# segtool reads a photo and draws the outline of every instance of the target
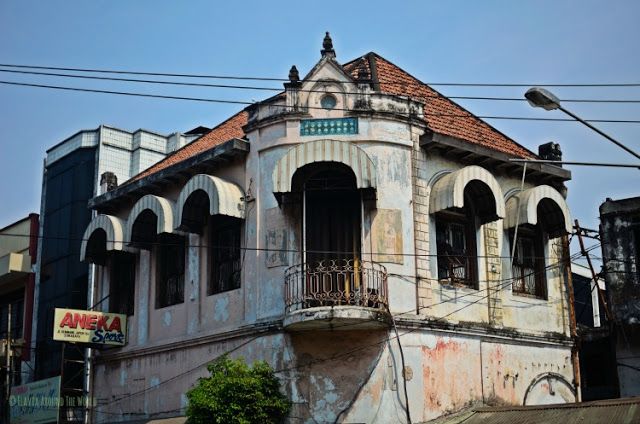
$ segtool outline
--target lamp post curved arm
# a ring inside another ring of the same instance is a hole
[[[566,114],[604,137],[640,160],[640,154],[616,140],[615,139],[571,112],[561,106],[560,100],[554,95],[546,89],[539,87],[531,87],[524,95],[532,107],[539,107],[548,110],[553,110],[558,109]]]

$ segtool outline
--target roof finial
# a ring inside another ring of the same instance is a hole
[[[290,82],[295,83],[300,81],[299,71],[297,69],[295,65],[293,65],[290,70],[289,73],[288,77]]]
[[[321,51],[321,53],[323,57],[325,56],[336,57],[335,50],[334,51],[332,40],[328,31],[327,31],[325,36],[323,40],[323,48]]]

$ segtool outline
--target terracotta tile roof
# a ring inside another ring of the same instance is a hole
[[[381,91],[386,93],[409,96],[425,102],[425,120],[429,128],[434,132],[454,137],[518,157],[529,158],[536,158],[535,154],[472,114],[462,107],[392,63],[374,53],[367,54],[344,65],[345,70],[355,77],[359,67],[363,66],[370,71],[370,60],[374,63],[375,70]]]
[[[157,172],[212,148],[229,140],[235,138],[244,138],[245,134],[242,127],[247,124],[248,118],[247,112],[241,111],[212,129],[206,134],[169,155],[159,162],[132,178],[128,182],[135,181]]]
[[[425,120],[429,128],[435,132],[451,136],[519,157],[532,158],[536,155],[472,114],[462,107],[392,63],[372,52],[345,64],[344,69],[355,78],[359,68],[364,67],[371,74],[370,62],[373,64],[381,92],[414,97],[425,102],[427,115]],[[214,147],[233,138],[244,138],[245,134],[242,127],[247,124],[248,116],[247,112],[241,111],[220,124],[198,139],[169,155],[159,162],[132,178],[128,182],[136,181],[166,168]],[[279,99],[285,93],[280,93],[267,100]]]

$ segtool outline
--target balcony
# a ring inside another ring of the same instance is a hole
[[[315,266],[300,264],[288,268],[285,273],[286,310],[284,327],[291,330],[321,329],[347,330],[380,328],[389,326],[387,279],[387,271],[381,264],[353,259],[336,259],[317,262]]]

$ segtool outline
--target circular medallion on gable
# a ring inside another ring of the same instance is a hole
[[[337,103],[336,99],[333,95],[327,94],[321,98],[320,104],[321,102],[321,107],[324,109],[330,110],[335,108]]]

